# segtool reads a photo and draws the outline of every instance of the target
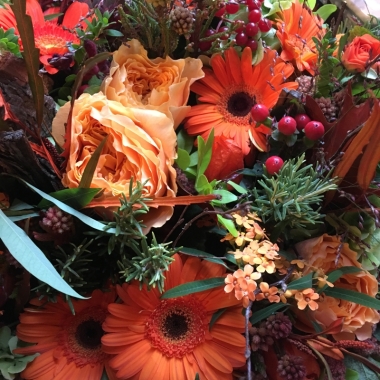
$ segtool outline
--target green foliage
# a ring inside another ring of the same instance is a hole
[[[351,29],[349,30],[348,41],[348,42],[352,42],[355,37],[359,37],[364,35],[367,34],[373,35],[370,30],[366,27],[358,25],[356,25]]]
[[[291,282],[287,287],[287,289],[294,290],[300,290],[310,288],[312,287],[313,272],[312,272],[303,277],[302,277]]]
[[[346,380],[353,380],[357,379],[364,380],[378,380],[380,379],[380,375],[376,373],[365,365],[354,358],[348,355],[345,355],[344,362],[347,369],[346,376]],[[356,378],[355,374],[359,375]],[[380,365],[379,364],[378,361],[376,364]],[[348,373],[349,377],[347,376],[347,371]],[[368,359],[371,360],[372,362],[372,359]]]
[[[290,8],[291,8],[292,4],[292,0],[264,0],[264,4],[263,2],[264,7],[263,16],[267,17],[274,14]]]
[[[305,237],[310,235],[310,229],[315,228],[315,225],[322,222],[324,215],[320,213],[321,206],[325,192],[336,189],[336,179],[330,179],[330,172],[325,177],[315,170],[311,164],[303,166],[305,160],[303,155],[285,162],[279,173],[274,176],[263,174],[263,178],[257,181],[258,186],[252,190],[253,196],[252,210],[257,212],[265,224],[269,223],[275,226],[270,237],[274,242],[281,233],[288,237],[301,232]]]
[[[157,287],[160,293],[164,292],[165,271],[169,270],[169,266],[175,259],[171,257],[178,251],[175,249],[168,249],[168,246],[172,243],[159,244],[153,233],[153,238],[149,247],[145,238],[141,239],[141,249],[135,249],[135,254],[132,258],[128,258],[125,254],[122,260],[118,262],[122,275],[126,282],[133,280],[138,280],[140,283],[140,287],[146,285],[148,289]]]
[[[109,20],[113,12],[106,11],[102,14],[98,8],[95,8],[94,12],[94,16],[91,21],[85,20],[87,27],[85,30],[78,28],[76,30],[78,37],[82,39],[88,39],[92,40],[97,43],[101,44],[107,41],[103,38],[106,36],[115,37],[123,37],[122,33],[118,31],[113,29],[108,28],[116,22],[110,22]]]
[[[378,310],[380,309],[380,301],[375,298],[365,294],[347,289],[333,287],[335,288],[329,288],[325,290],[325,294],[332,297],[361,305]]]
[[[9,5],[11,4],[11,0],[0,0],[0,8],[4,8]]]
[[[28,363],[32,362],[39,354],[37,354],[26,356],[18,354],[14,354],[13,350],[17,348],[18,342],[18,338],[12,335],[9,327],[5,326],[0,328],[0,372],[3,379],[8,380],[12,380],[16,378],[17,374],[21,373],[26,367]]]
[[[337,47],[336,38],[332,37],[332,32],[330,31],[320,40],[314,36],[313,38],[318,54],[318,60],[317,64],[318,68],[318,76],[316,76],[316,81],[317,95],[327,97],[329,97],[334,90],[335,89],[334,84],[335,83],[332,79],[337,76],[336,69],[340,63],[340,62],[333,54]]]
[[[0,29],[0,54],[3,52],[8,51],[18,57],[22,57],[21,56],[18,40],[19,38],[18,36],[14,34],[15,29],[11,28],[6,31],[4,31],[1,27]]]
[[[253,325],[267,318],[279,310],[285,307],[287,308],[290,305],[281,303],[275,303],[277,304],[272,304],[268,306],[263,309],[253,312],[250,318],[250,321],[252,325]]]
[[[314,13],[321,17],[322,21],[326,21],[328,17],[329,17],[337,10],[337,6],[333,4],[326,4],[322,6],[315,12]]]

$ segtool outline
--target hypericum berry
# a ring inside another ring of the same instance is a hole
[[[297,124],[295,119],[289,116],[284,116],[278,123],[278,129],[282,134],[287,135],[291,135],[295,132],[297,128]]]
[[[238,46],[242,46],[242,47],[246,45],[248,41],[248,36],[243,32],[239,33],[235,36],[236,43]]]
[[[265,33],[269,31],[271,28],[271,22],[267,19],[264,18],[259,21],[258,22],[258,26],[261,32]]]
[[[228,34],[229,28],[227,26],[223,26],[218,29],[217,33],[224,33],[224,35],[220,37],[220,40],[227,40],[229,37],[229,32]]]
[[[248,15],[248,20],[253,23],[256,23],[260,21],[262,15],[260,10],[256,9],[250,11]]]
[[[246,43],[246,47],[249,47],[252,51],[256,51],[258,47],[258,42],[255,40],[248,40],[247,45]]]
[[[254,9],[260,10],[261,5],[258,1],[254,0],[247,0],[248,9],[249,11],[256,10]]]
[[[266,120],[269,116],[269,111],[267,107],[265,105],[261,104],[256,104],[252,107],[251,111],[251,115],[253,119],[257,122],[262,122]]]
[[[311,140],[319,140],[324,135],[325,131],[323,124],[317,121],[309,121],[304,128],[304,132],[306,137]]]
[[[305,114],[299,114],[295,116],[295,119],[297,124],[297,128],[300,132],[301,131],[305,128],[306,124],[310,122],[311,120],[309,116]]]
[[[282,167],[284,162],[283,161],[281,157],[275,156],[271,156],[266,160],[265,164],[268,174],[273,175],[279,172]]]
[[[238,12],[239,8],[239,4],[236,2],[232,1],[226,4],[226,12],[229,14],[234,14]]]
[[[236,34],[238,34],[244,32],[245,32],[246,27],[244,26],[246,25],[241,25],[240,27],[235,30]]]
[[[246,24],[245,33],[246,31],[247,36],[252,37],[256,36],[258,34],[259,30],[259,28],[257,24],[251,22]]]
[[[226,7],[224,3],[220,8],[215,14],[215,17],[222,17],[226,11]]]

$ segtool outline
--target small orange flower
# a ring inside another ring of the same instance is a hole
[[[323,288],[325,286],[334,287],[334,284],[328,281],[328,276],[326,275],[321,276],[317,277],[318,282],[317,285],[319,288]]]
[[[278,288],[276,287],[269,287],[269,284],[265,282],[261,282],[259,286],[261,291],[262,292],[257,295],[256,296],[256,300],[268,299],[270,302],[274,302],[276,303],[280,302],[280,297],[278,294]]]
[[[318,299],[319,299],[319,294],[314,291],[313,289],[309,288],[302,291],[303,292],[298,292],[295,294],[295,298],[297,301],[297,305],[300,310],[304,310],[308,305],[310,309],[314,311],[318,309],[318,303],[314,301]]]
[[[302,260],[293,260],[289,263],[297,265],[298,268],[303,269],[305,266],[305,262]]]
[[[291,8],[278,12],[277,27],[277,36],[282,46],[281,58],[287,61],[294,62],[299,71],[307,70],[310,74],[314,75],[316,63],[318,58],[315,44],[312,39],[314,37],[321,38],[325,33],[322,27],[323,22],[319,17],[312,14],[313,13],[297,0],[294,0]]]
[[[262,273],[266,272],[270,274],[271,274],[275,273],[276,269],[274,261],[266,259],[264,256],[261,260],[261,264],[256,268],[257,271]]]

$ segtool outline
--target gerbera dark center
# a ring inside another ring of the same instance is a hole
[[[100,322],[92,319],[83,322],[77,327],[76,334],[76,338],[79,344],[81,344],[84,348],[91,349],[96,349],[100,346],[101,342],[101,338],[103,334],[103,332]]]
[[[167,316],[163,323],[163,327],[164,335],[168,337],[169,339],[176,340],[181,339],[188,331],[188,322],[185,315],[178,313],[174,313],[172,314]]]
[[[231,95],[228,100],[227,105],[227,109],[232,115],[237,116],[246,116],[251,110],[254,104],[254,100],[248,93],[244,92],[236,92]]]

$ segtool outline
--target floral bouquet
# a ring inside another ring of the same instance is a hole
[[[380,372],[379,282],[380,250],[380,20],[371,14],[362,22],[343,5],[324,4],[314,0],[60,0],[0,0],[0,370],[2,379],[54,380],[262,380],[377,380]]]

